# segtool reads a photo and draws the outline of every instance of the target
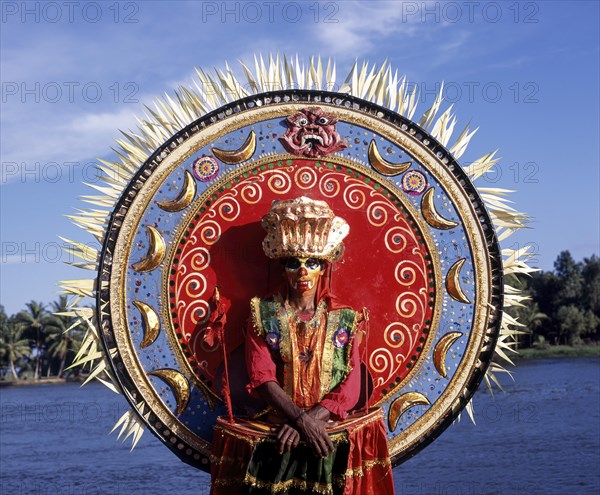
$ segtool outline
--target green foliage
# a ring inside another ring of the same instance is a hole
[[[15,315],[7,317],[4,307],[0,305],[0,376],[16,380],[24,376],[31,376],[34,380],[44,376],[63,376],[67,365],[71,362],[81,345],[85,331],[80,325],[76,325],[73,317],[62,314],[68,312],[68,302],[66,296],[61,296],[58,301],[53,302],[49,312],[43,303],[32,301],[26,304],[26,308]],[[70,369],[70,373],[80,373],[80,368]]]
[[[520,342],[526,346],[535,346],[536,342],[546,342],[552,345],[566,344],[578,345],[596,342],[600,339],[600,259],[595,255],[580,262],[575,261],[569,251],[562,251],[556,259],[553,272],[538,272],[526,279],[522,278],[511,285],[522,289],[531,299],[525,308],[514,308],[509,310],[510,315],[517,317],[521,323],[525,324],[529,333],[528,337]]]

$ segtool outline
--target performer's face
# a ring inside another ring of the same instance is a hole
[[[295,292],[300,293],[304,293],[316,290],[318,280],[322,273],[322,266],[320,261],[315,258],[302,258],[292,257],[285,260],[285,276],[291,289]]]

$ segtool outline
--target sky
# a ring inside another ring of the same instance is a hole
[[[452,104],[460,123],[480,128],[461,161],[464,165],[495,148],[502,159],[495,170],[476,182],[476,186],[511,188],[515,208],[532,216],[529,228],[505,240],[503,247],[530,247],[535,254],[532,265],[550,271],[559,252],[569,250],[577,261],[600,252],[599,155],[599,1],[484,2],[358,1],[277,1],[239,2],[97,2],[1,2],[0,67],[2,84],[0,126],[0,233],[1,243],[0,302],[11,315],[33,300],[49,303],[59,297],[58,280],[89,277],[90,273],[68,266],[61,236],[89,243],[92,237],[71,224],[66,216],[85,206],[77,197],[94,192],[82,182],[99,182],[94,165],[96,158],[111,159],[118,129],[134,129],[135,119],[153,99],[192,81],[195,66],[209,69],[250,59],[255,53],[334,57],[340,81],[357,59],[379,64],[386,60],[420,89],[419,114],[429,107],[442,80],[445,85],[446,106]]]

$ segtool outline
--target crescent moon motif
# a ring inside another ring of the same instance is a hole
[[[188,380],[186,379],[184,375],[177,371],[172,369],[158,369],[160,370],[155,370],[149,373],[149,375],[154,375],[162,380],[171,388],[176,400],[177,408],[177,414],[181,414],[187,406],[190,396],[190,388]]]
[[[256,147],[256,136],[254,131],[252,130],[240,148],[236,150],[224,150],[217,148],[212,148],[212,152],[221,162],[228,164],[239,164],[251,158],[255,151]]]
[[[390,431],[394,431],[401,416],[409,409],[418,405],[430,405],[430,401],[422,394],[417,392],[408,392],[395,399],[390,406],[388,417],[388,425]]]
[[[432,187],[423,194],[421,205],[422,214],[428,224],[437,229],[447,230],[455,227],[459,225],[457,222],[447,220],[440,215],[435,208],[434,201],[434,188]]]
[[[159,202],[158,206],[165,211],[172,212],[179,211],[189,206],[195,197],[196,191],[196,183],[191,173],[186,169],[183,186],[179,194],[175,199]]]
[[[146,257],[132,265],[135,271],[141,272],[145,272],[153,270],[161,264],[164,258],[166,250],[165,242],[160,233],[152,226],[146,226],[149,242],[149,246]]]
[[[447,377],[447,373],[445,365],[445,361],[447,353],[450,348],[458,338],[459,338],[464,334],[461,332],[450,332],[441,337],[435,347],[433,358],[435,367],[439,374],[443,377]]]
[[[133,303],[140,312],[142,316],[144,324],[144,336],[140,345],[142,349],[145,348],[152,344],[156,339],[160,331],[160,321],[158,315],[154,309],[146,303],[139,301],[133,301]]]
[[[445,282],[447,291],[452,298],[460,302],[468,304],[470,302],[460,286],[460,278],[459,280],[460,271],[465,262],[465,258],[462,258],[452,265],[452,266],[448,271]]]
[[[399,163],[393,163],[386,160],[382,157],[379,151],[375,140],[371,140],[368,150],[369,161],[372,167],[383,175],[392,176],[400,174],[406,171],[410,167],[412,163],[411,161]]]

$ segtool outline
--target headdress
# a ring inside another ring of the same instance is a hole
[[[311,199],[303,196],[298,198],[284,201],[275,201],[266,215],[262,218],[261,223],[267,234],[263,242],[263,250],[267,257],[274,259],[294,256],[299,257],[312,257],[336,262],[341,256],[344,250],[343,239],[349,234],[349,225],[343,218],[335,216],[328,204],[324,201]]]

